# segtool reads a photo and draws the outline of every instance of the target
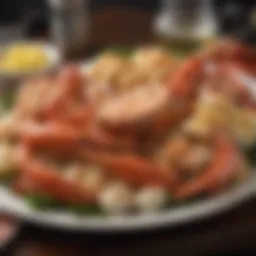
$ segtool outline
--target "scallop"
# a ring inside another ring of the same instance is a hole
[[[113,214],[123,214],[129,211],[134,205],[134,195],[132,190],[123,183],[119,183],[110,184],[104,189],[101,192],[99,196],[99,203],[103,210],[104,210],[108,213]]]
[[[146,187],[139,191],[138,192],[135,199],[135,203],[138,209],[144,212],[152,212],[160,210],[166,204],[168,199],[168,195],[167,191],[159,187]]]
[[[3,138],[9,138],[13,136],[13,133],[16,127],[17,127],[17,123],[19,119],[18,119],[14,113],[7,113],[2,116],[0,120],[0,137]]]
[[[89,190],[93,192],[97,192],[101,190],[104,185],[105,181],[105,176],[101,168],[99,167],[94,166],[90,166],[85,169],[87,169],[84,175],[83,174],[82,182],[85,187]]]
[[[76,164],[72,164],[68,166],[65,169],[64,175],[66,179],[74,181],[79,181],[82,177],[82,169],[80,165]]]

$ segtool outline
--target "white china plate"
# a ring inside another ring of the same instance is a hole
[[[120,231],[124,232],[144,230],[183,224],[215,215],[221,213],[241,204],[256,195],[256,174],[252,173],[251,177],[246,181],[241,184],[236,186],[221,194],[210,198],[191,203],[186,204],[168,209],[161,212],[136,215],[124,216],[79,216],[69,212],[43,211],[33,209],[7,189],[0,185],[0,210],[18,217],[34,224],[44,226],[66,230],[79,231],[93,231],[97,232],[112,231]]]
[[[256,194],[256,176],[252,174],[252,178],[240,185],[228,191],[221,195],[189,204],[167,210],[157,213],[136,215],[132,216],[113,216],[107,217],[79,216],[66,212],[50,212],[35,210],[29,207],[25,202],[21,200],[6,189],[0,186],[0,206],[4,212],[12,214],[34,224],[66,230],[81,231],[136,231],[171,226],[183,224],[218,214],[249,200]]]

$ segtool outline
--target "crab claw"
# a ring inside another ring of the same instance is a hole
[[[237,168],[240,162],[240,156],[238,150],[233,141],[229,139],[223,135],[217,135],[215,142],[215,156],[206,171],[205,169],[200,176],[195,178],[191,181],[189,181],[179,187],[175,194],[175,198],[181,200],[193,197],[203,193],[210,193],[216,191],[224,186],[238,175],[239,170]]]
[[[171,94],[174,98],[178,97],[179,98],[190,98],[194,96],[197,92],[198,86],[200,83],[202,76],[204,72],[204,64],[202,60],[198,57],[197,56],[190,59],[183,63],[181,67],[179,68],[175,74],[171,76],[171,78],[168,82],[168,88]]]
[[[204,59],[208,61],[220,62],[221,61],[251,61],[255,60],[256,54],[255,50],[248,46],[236,40],[235,40],[228,38],[224,38],[207,47],[207,49],[204,49],[202,53],[201,54]]]

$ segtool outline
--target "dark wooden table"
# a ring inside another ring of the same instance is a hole
[[[177,255],[181,256],[194,255],[227,255],[234,252],[245,253],[249,250],[256,252],[256,222],[255,218],[256,212],[256,200],[252,200],[236,208],[223,214],[210,219],[187,225],[173,228],[166,228],[159,230],[153,230],[146,232],[141,232],[124,234],[67,233],[54,230],[26,225],[18,238],[11,247],[8,256],[56,256],[113,255],[135,256],[140,255]]]
[[[123,234],[119,234],[67,233],[40,227],[35,227],[25,223],[21,232],[16,240],[8,249],[5,255],[14,256],[62,256],[107,255],[160,255],[220,255],[228,255],[235,252],[247,255],[249,249],[256,251],[256,198],[251,200],[228,212],[216,217],[180,227],[172,228],[168,228],[146,232]],[[144,13],[138,10],[126,10],[113,7],[107,9],[103,9],[94,14],[92,18],[91,37],[87,47],[89,53],[104,46],[115,44],[123,44],[127,45],[140,43],[153,42],[155,39],[151,31],[153,17],[151,13]]]

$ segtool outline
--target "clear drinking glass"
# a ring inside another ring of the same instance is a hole
[[[212,8],[212,0],[162,0],[162,5],[160,11],[157,16],[154,23],[154,30],[158,36],[163,37],[170,42],[177,42],[177,44],[187,45],[191,44],[200,43],[213,37],[216,33],[216,22]]]
[[[81,54],[85,47],[88,37],[88,31],[89,27],[88,22],[89,22],[87,6],[88,0],[48,0],[49,4],[51,8],[51,37],[54,43],[59,47],[60,51],[64,57],[76,57]]]

